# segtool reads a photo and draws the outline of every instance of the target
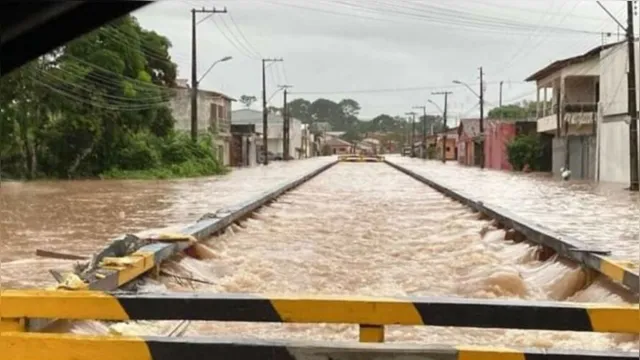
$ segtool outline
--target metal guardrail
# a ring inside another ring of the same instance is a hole
[[[365,359],[388,360],[531,360],[637,360],[637,353],[627,352],[572,352],[560,350],[547,350],[499,348],[463,346],[434,346],[371,344],[329,344],[320,342],[268,341],[253,341],[229,339],[225,340],[215,340],[203,338],[135,337],[114,337],[24,333],[7,333],[0,335],[0,348],[3,358],[27,360],[161,360],[192,359],[293,360],[348,360]]]
[[[359,155],[339,155],[338,160],[338,161],[343,162],[384,162],[385,160],[384,156],[378,155],[371,156]]]
[[[565,235],[561,235],[541,225],[535,224],[495,205],[488,205],[474,200],[469,196],[460,192],[450,189],[393,162],[384,161],[389,165],[453,199],[467,206],[496,220],[507,228],[512,229],[522,234],[530,241],[551,249],[561,256],[584,266],[601,274],[630,291],[637,296],[640,292],[640,280],[639,275],[628,263],[611,258],[602,254],[608,254],[609,252],[593,249],[583,244],[578,240]]]
[[[186,241],[163,241],[162,236],[157,239],[149,239],[142,235],[124,235],[118,238],[93,257],[88,267],[80,276],[81,280],[91,290],[113,291],[127,284],[154,269],[159,267],[161,263],[178,253],[187,249],[194,244],[193,240],[202,241],[222,231],[228,226],[241,219],[288,191],[295,188],[335,165],[338,162],[331,162],[297,179],[275,187],[254,199],[220,210],[215,213],[206,214],[198,221],[179,230],[178,233],[184,235]],[[51,326],[51,319],[37,319],[33,318],[22,324],[10,324],[0,322],[0,328],[25,328],[29,331],[39,331]],[[123,265],[100,265],[101,260],[107,257],[115,257],[120,259]]]

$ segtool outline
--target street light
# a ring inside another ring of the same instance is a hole
[[[204,78],[213,68],[216,64],[223,62],[225,62],[232,59],[232,56],[226,56],[222,58],[212,63],[212,64],[201,77],[197,82],[200,83]]]
[[[436,103],[432,100],[428,99],[430,100],[426,100],[433,105],[439,110],[443,113],[444,112],[442,108]]]
[[[471,88],[468,84],[458,80],[454,80],[453,83],[456,84],[465,86],[465,87],[473,93],[476,97],[480,98],[480,95]]]

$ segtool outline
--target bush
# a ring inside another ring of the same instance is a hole
[[[118,168],[125,170],[142,170],[156,167],[161,164],[161,157],[159,149],[157,148],[155,136],[142,132],[129,135],[125,138],[123,146],[119,149],[117,158]]]
[[[208,134],[201,137],[194,143],[187,134],[177,133],[164,138],[159,138],[149,134],[139,137],[134,136],[128,146],[123,149],[117,166],[103,173],[102,176],[106,178],[125,179],[157,179],[180,178],[215,175],[226,173],[227,169],[220,164],[215,153],[212,148],[212,139]],[[145,161],[151,165],[143,166]]]
[[[507,152],[509,161],[514,170],[518,171],[522,171],[525,165],[529,165],[530,169],[535,171],[539,169],[540,157],[542,153],[542,147],[539,138],[535,135],[519,135],[510,141],[507,145]]]

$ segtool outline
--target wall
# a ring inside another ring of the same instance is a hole
[[[569,168],[571,171],[573,179],[584,179],[595,180],[595,173],[597,157],[596,144],[596,136],[569,136]],[[565,160],[566,146],[565,137],[553,138],[552,143],[553,149],[552,170],[553,176],[560,176],[561,172],[560,169],[565,166]]]
[[[516,127],[514,123],[489,123],[486,131],[484,147],[485,153],[485,167],[487,168],[501,170],[511,170],[511,166],[509,162],[506,147],[507,143],[516,136]]]
[[[474,145],[473,141],[464,139],[466,140],[458,140],[458,162],[463,165],[474,166],[475,152]]]
[[[627,81],[628,61],[627,44],[620,44],[602,52],[600,56],[601,63],[600,86],[600,94],[601,107],[603,116],[608,116],[627,113]],[[636,43],[636,69],[640,63],[639,49],[638,43]],[[636,78],[638,79],[640,72],[636,72]],[[640,100],[640,92],[638,92],[638,97]]]
[[[629,151],[629,125],[623,121],[629,117],[626,116],[612,117],[609,121],[602,122],[599,126],[599,144],[600,159],[598,173],[599,171],[599,180],[605,182],[628,183],[630,175],[629,162],[630,164]]]
[[[584,76],[580,77],[571,77],[565,79],[565,104],[591,104],[595,102],[596,96],[596,83],[598,79],[597,76],[593,77],[587,77]]]
[[[190,89],[179,88],[181,89],[175,89],[175,95],[170,102],[170,106],[173,115],[176,121],[175,126],[175,130],[187,131],[191,131],[191,110]],[[228,101],[219,97],[214,97],[210,94],[201,90],[198,94],[198,131],[201,132],[207,131],[212,124],[211,109],[211,104],[215,104],[221,106],[229,105]]]

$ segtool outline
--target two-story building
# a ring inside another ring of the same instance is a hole
[[[626,42],[617,42],[596,47],[583,54],[555,62],[531,75],[526,81],[536,81],[537,89],[538,109],[537,132],[546,136],[553,136],[552,169],[554,174],[558,174],[563,167],[571,169],[572,178],[592,179],[597,181],[616,182],[624,183],[629,181],[630,166],[629,147],[629,121],[627,96],[628,50]],[[638,43],[636,43],[636,54],[638,54]]]
[[[281,115],[273,112],[268,114],[267,127],[267,151],[275,158],[284,159],[284,144],[283,129],[284,121]],[[256,141],[260,150],[263,144],[262,133],[263,135],[263,116],[262,111],[246,109],[232,111],[232,123],[240,125],[255,125],[255,131],[260,134]],[[303,157],[303,139],[302,122],[298,119],[291,117],[289,125],[290,136],[289,155],[289,159],[297,159]],[[261,150],[259,151],[258,158],[262,156]],[[262,162],[260,158],[258,162]]]
[[[630,119],[628,112],[628,83],[627,79],[629,66],[628,47],[626,42],[611,44],[600,52],[600,90],[598,120],[597,152],[599,160],[596,167],[596,179],[603,182],[628,183],[630,179],[630,143],[629,139]],[[640,49],[636,41],[635,54],[636,70],[640,62]],[[636,104],[640,104],[640,90],[636,93],[638,97]],[[638,79],[640,72],[636,71],[636,84],[640,83]]]
[[[609,44],[596,47],[580,55],[556,61],[530,76],[525,81],[536,81],[537,117],[537,132],[544,137],[552,137],[552,172],[555,176],[560,174],[563,167],[571,170],[573,178],[584,179],[596,179],[596,148],[598,103],[600,98],[601,52],[616,44]]]
[[[213,146],[219,158],[220,162],[226,166],[230,166],[231,119],[231,110],[232,102],[236,100],[222,93],[213,91],[198,89],[198,104],[197,108],[198,120],[198,133],[210,133],[213,138]],[[173,116],[176,121],[174,126],[176,130],[188,132],[191,130],[191,90],[184,80],[177,80],[178,85],[174,90],[174,95],[170,102],[170,106]]]

